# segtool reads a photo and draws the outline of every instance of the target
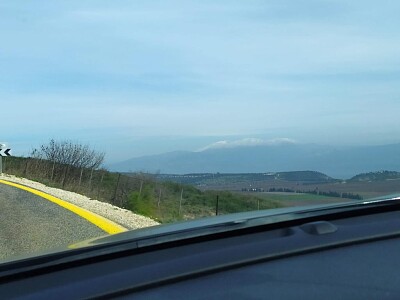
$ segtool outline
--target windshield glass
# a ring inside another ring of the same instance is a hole
[[[399,124],[400,34],[399,3],[391,1],[178,1],[69,1],[1,1],[0,6],[0,94],[2,101],[0,152],[1,261],[39,255],[47,251],[62,251],[89,239],[157,225],[227,214],[320,204],[347,203],[378,197],[395,197],[400,191],[400,128]]]

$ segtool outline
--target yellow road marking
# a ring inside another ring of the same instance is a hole
[[[103,230],[110,234],[122,233],[121,232],[127,231],[127,229],[105,218],[87,210],[53,196],[38,190],[25,186],[15,183],[4,180],[0,180],[0,184],[1,183],[21,189],[29,192],[41,197],[54,203],[80,216]]]

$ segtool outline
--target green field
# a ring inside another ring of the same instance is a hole
[[[266,192],[264,193],[257,193],[256,196],[261,199],[265,201],[270,201],[279,203],[283,206],[301,206],[305,205],[322,204],[335,203],[351,201],[353,200],[331,197],[320,195],[309,194],[277,193],[272,193]]]

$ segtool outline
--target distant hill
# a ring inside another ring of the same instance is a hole
[[[320,172],[312,171],[294,171],[290,172],[278,172],[275,177],[276,179],[289,181],[304,182],[310,182],[323,183],[337,181],[337,180]]]
[[[375,181],[396,180],[400,180],[400,172],[392,171],[379,171],[377,172],[371,172],[359,174],[353,177],[348,181],[352,182]]]
[[[294,171],[299,170],[312,170],[321,172],[333,177],[344,179],[353,177],[357,174],[380,170],[400,170],[400,144],[377,146],[339,147],[310,144],[280,144],[278,145],[267,145],[229,148],[211,149],[199,152],[179,151],[149,156],[138,157],[110,165],[110,169],[114,171],[125,172],[143,171],[153,173],[183,174],[194,173],[257,173]]]

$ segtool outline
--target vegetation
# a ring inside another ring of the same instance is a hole
[[[277,202],[266,200],[253,195],[249,195],[224,191],[201,191],[193,186],[167,181],[163,182],[157,181],[153,175],[141,173],[129,174],[129,175],[110,172],[100,167],[105,155],[98,153],[87,146],[68,142],[57,142],[52,140],[47,144],[42,145],[39,149],[35,149],[30,157],[8,157],[3,159],[3,172],[43,183],[47,185],[79,193],[120,207],[129,209],[136,213],[150,217],[163,223],[215,215],[218,201],[218,214],[223,214],[261,209],[268,209],[282,206]]]
[[[349,193],[345,192],[341,193],[334,191],[322,191],[315,190],[311,191],[307,191],[306,193],[317,195],[321,195],[329,197],[342,198],[344,198],[356,200],[362,200],[363,198],[361,195],[357,194]]]
[[[338,198],[358,200],[364,199],[359,193],[355,193],[348,191],[339,191],[335,190],[335,184],[341,182],[322,173],[313,171],[294,171],[292,172],[258,173],[253,174],[249,173],[239,174],[219,174],[221,173],[211,174],[207,173],[201,174],[172,175],[164,174],[157,175],[158,180],[171,180],[175,182],[195,184],[203,189],[239,190],[243,192],[256,192],[254,193],[267,192],[302,193],[314,195],[319,195],[334,198]],[[327,190],[317,188],[326,186],[331,183],[332,189]],[[316,188],[309,189],[311,184]]]
[[[132,173],[121,174],[108,171],[101,167],[105,154],[97,152],[85,145],[76,144],[68,141],[60,142],[52,140],[32,151],[31,157],[3,157],[3,172],[37,181],[47,185],[79,193],[132,211],[155,219],[163,223],[215,215],[218,201],[218,214],[222,214],[280,207],[291,201],[340,201],[340,199],[362,199],[361,195],[368,188],[383,194],[399,191],[395,180],[400,178],[400,172],[384,171],[361,174],[354,177],[348,183],[340,182],[321,173],[309,171],[247,174],[195,174],[179,175]],[[371,187],[366,181],[373,181],[377,184],[390,183],[395,186]],[[229,186],[243,192],[227,191]],[[201,189],[195,187],[191,184],[197,184]],[[261,193],[266,191],[271,193]]]
[[[295,190],[288,188],[271,188],[270,187],[269,192],[275,192],[296,193],[302,193],[318,195],[327,196],[325,197],[344,198],[349,199],[362,200],[363,198],[361,195],[348,192],[344,192],[340,193],[335,191],[319,191],[318,189],[312,190],[305,190],[307,191],[301,190]]]
[[[38,161],[36,167],[41,167],[43,172],[50,175],[50,180],[53,181],[60,182],[63,187],[70,181],[76,179],[79,181],[79,185],[81,184],[84,170],[89,168],[90,172],[90,182],[93,176],[93,171],[100,167],[103,162],[105,154],[103,153],[98,153],[87,145],[80,144],[69,141],[58,142],[53,139],[52,138],[48,144],[42,144],[39,148],[32,151],[32,157]]]
[[[157,175],[157,179],[201,186],[213,185],[221,185],[237,183],[248,183],[264,181],[287,181],[309,183],[323,183],[334,182],[338,181],[322,173],[313,171],[294,171],[292,172],[252,173],[239,173],[235,174],[217,173],[188,174],[182,175],[160,174]]]
[[[322,173],[313,171],[295,171],[291,172],[281,172],[277,173],[277,178],[281,180],[291,181],[310,182],[331,182],[336,181],[336,180]]]
[[[216,214],[217,206],[217,196],[218,198],[218,214],[224,214],[262,209],[267,209],[281,207],[282,205],[276,201],[266,200],[253,195],[247,195],[240,193],[234,193],[226,191],[202,191],[192,186],[169,182],[158,183],[155,181],[147,182],[146,187],[142,187],[142,191],[137,191],[130,193],[128,201],[128,208],[138,213],[154,218],[163,222],[168,222],[177,220],[190,219],[207,216],[211,216]]]
[[[311,203],[315,203],[323,201],[329,202],[329,200],[341,200],[341,198],[335,198],[322,195],[313,194],[297,193],[289,194],[285,193],[279,194],[281,193],[263,193],[258,196],[262,198],[262,199],[267,200],[273,201],[284,204],[288,202],[297,202],[295,201],[302,202],[307,201]]]

